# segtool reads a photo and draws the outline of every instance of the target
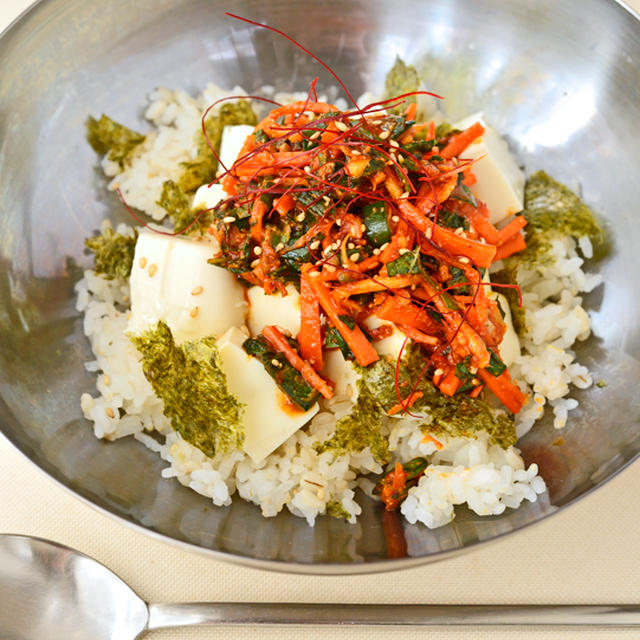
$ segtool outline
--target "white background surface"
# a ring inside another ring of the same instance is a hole
[[[31,534],[59,541],[89,554],[113,569],[147,601],[260,601],[410,603],[640,603],[640,546],[638,539],[640,516],[640,463],[636,463],[592,495],[562,513],[499,542],[485,546],[454,559],[400,573],[352,577],[309,577],[267,573],[223,563],[155,541],[92,509],[55,484],[0,438],[0,531]],[[516,629],[502,630],[461,629],[353,628],[260,629],[235,627],[156,632],[147,636],[150,640],[173,639],[254,638],[279,639],[378,639],[411,640],[425,637],[450,639],[495,639],[639,638],[640,630],[564,629]],[[31,3],[27,0],[0,0],[0,30]],[[630,3],[640,9],[640,0]]]

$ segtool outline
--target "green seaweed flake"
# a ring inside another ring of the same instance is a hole
[[[343,417],[338,420],[333,434],[329,439],[321,443],[317,443],[313,446],[319,454],[329,450],[337,456],[349,453],[357,453],[369,446],[372,456],[381,464],[387,464],[389,457],[388,442],[381,432],[384,411],[366,385],[361,377],[358,382],[358,397],[351,414]]]
[[[130,129],[103,114],[98,120],[92,117],[88,118],[86,122],[87,140],[96,152],[103,155],[107,154],[108,159],[119,164],[120,168],[124,168],[125,162],[137,146],[145,140],[145,136]]]
[[[94,272],[104,275],[109,280],[116,278],[129,278],[131,271],[138,234],[135,230],[133,236],[122,235],[115,232],[111,227],[106,227],[102,234],[85,239],[85,247],[94,254]]]
[[[173,180],[168,180],[163,183],[162,192],[157,204],[163,208],[171,219],[173,223],[174,229],[178,232],[185,232],[188,234],[200,234],[206,231],[213,221],[213,217],[210,211],[206,211],[201,209],[195,209],[191,206],[192,198],[188,195]]]
[[[407,396],[418,380],[415,390],[423,394],[412,406],[411,412],[430,416],[433,420],[420,426],[424,432],[434,434],[441,433],[453,437],[476,437],[478,431],[483,431],[489,434],[491,443],[507,448],[517,442],[513,417],[509,415],[491,408],[488,403],[480,398],[471,398],[465,394],[458,394],[451,397],[443,395],[423,373],[424,357],[420,349],[414,346],[407,349],[398,373],[398,386]],[[360,368],[363,383],[378,403],[387,411],[399,402],[396,392],[395,381],[395,361],[381,359],[368,368]]]
[[[596,247],[602,245],[605,239],[604,230],[591,211],[578,196],[565,186],[552,178],[543,171],[538,171],[529,178],[525,187],[525,206],[523,214],[527,221],[526,233],[527,247],[517,258],[520,263],[534,266],[548,262],[551,240],[556,237],[569,236],[576,238],[589,237]]]
[[[337,519],[342,519],[347,521],[351,519],[351,515],[343,506],[340,501],[329,501],[326,506],[326,511],[327,515]]]
[[[420,83],[420,78],[416,69],[412,66],[407,64],[399,57],[397,57],[393,66],[387,74],[385,80],[385,89],[384,98],[386,99],[418,90]],[[416,96],[410,96],[399,105],[389,110],[393,114],[403,114],[408,104],[416,102]]]
[[[200,129],[196,135],[197,155],[194,161],[182,163],[184,171],[176,183],[187,195],[192,193],[203,184],[211,182],[215,178],[218,167],[218,160],[212,152],[202,131]],[[205,121],[205,128],[208,140],[218,154],[224,127],[234,125],[254,125],[258,122],[256,115],[247,100],[242,100],[223,104],[217,114],[208,117]]]
[[[206,455],[212,457],[215,453],[240,447],[245,437],[241,421],[241,412],[243,407],[227,388],[226,376],[220,366],[219,357],[214,338],[209,337],[179,345],[175,344],[170,328],[161,321],[141,334],[130,338],[142,356],[142,365],[145,376],[152,386],[154,391],[164,402],[164,413],[170,420],[173,427],[186,441],[200,449]]]

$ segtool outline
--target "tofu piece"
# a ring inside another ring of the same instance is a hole
[[[406,334],[401,331],[392,323],[381,319],[374,315],[365,319],[364,324],[367,329],[375,329],[386,325],[391,326],[392,332],[390,336],[373,342],[372,344],[379,355],[392,357],[393,359],[397,359],[404,345],[405,350],[410,343],[410,340],[408,340]]]
[[[359,377],[352,361],[345,359],[342,353],[339,349],[324,350],[322,375],[328,379],[335,383],[334,392],[336,396],[344,396],[354,402],[357,400],[358,392],[357,384]]]
[[[262,287],[256,286],[249,288],[247,295],[249,303],[248,325],[252,335],[258,335],[265,326],[275,325],[290,332],[293,337],[297,336],[300,330],[300,296],[293,285],[286,285],[287,295],[283,297],[279,292],[268,296]]]
[[[215,249],[207,243],[145,231],[139,234],[130,278],[131,294],[131,314],[128,325],[128,332],[139,333],[161,320],[167,322],[177,343],[209,336],[220,336],[230,327],[244,324],[246,309],[244,290],[230,272],[207,263]]]
[[[253,132],[254,127],[250,125],[229,125],[224,127],[221,138],[220,150],[219,154],[221,163],[218,170],[218,175],[225,171],[224,166],[228,169],[232,166],[239,154],[245,141],[247,136]],[[193,208],[203,208],[208,209],[212,208],[227,196],[221,185],[217,184],[210,185],[206,184],[198,188],[194,197],[193,204]]]
[[[198,188],[194,196],[192,207],[195,209],[211,209],[216,206],[219,202],[228,196],[221,185],[216,183],[211,185],[205,184]]]
[[[501,308],[505,315],[504,320],[507,326],[505,334],[498,348],[500,357],[505,365],[509,366],[520,356],[521,350],[519,339],[517,334],[513,326],[512,316],[509,304],[505,296],[496,292],[496,298]]]
[[[247,337],[240,329],[233,327],[217,340],[217,344],[222,368],[227,378],[227,389],[244,405],[242,416],[245,434],[244,449],[254,462],[258,463],[275,450],[317,413],[319,409],[317,402],[309,411],[304,411],[292,402],[268,374],[259,360],[245,353],[241,346]]]
[[[462,153],[461,157],[467,159],[474,159],[486,156],[473,165],[472,170],[477,179],[476,183],[470,187],[471,191],[488,206],[490,214],[490,222],[494,225],[523,209],[525,176],[516,163],[508,148],[506,143],[494,128],[487,124],[482,113],[477,113],[454,124],[454,128],[464,130],[474,123],[479,121],[485,128],[485,133]]]
[[[241,150],[248,135],[252,133],[255,128],[251,125],[228,125],[223,128],[219,155],[221,163],[218,170],[219,174],[225,171],[224,166],[228,169],[233,165]]]

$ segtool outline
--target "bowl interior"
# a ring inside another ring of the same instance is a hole
[[[79,393],[94,390],[94,378],[82,366],[92,356],[74,305],[73,284],[89,261],[82,244],[105,216],[127,219],[120,203],[110,194],[83,133],[86,115],[103,113],[144,130],[142,110],[148,92],[159,85],[196,92],[210,81],[229,88],[238,83],[251,93],[268,83],[284,90],[305,89],[316,75],[321,89],[330,90],[337,83],[321,66],[281,37],[223,16],[228,5],[212,0],[113,0],[108,3],[87,3],[80,0],[44,0],[0,38],[0,426],[4,435],[54,478],[94,504],[149,531],[257,566],[316,572],[365,571],[427,561],[525,526],[564,506],[612,476],[639,453],[640,400],[633,391],[640,376],[640,286],[637,279],[639,231],[632,217],[639,195],[634,176],[640,169],[635,131],[640,120],[640,29],[635,18],[622,6],[605,0],[448,2],[408,0],[399,4],[378,0],[272,1],[244,0],[233,3],[233,12],[279,27],[329,63],[356,97],[366,89],[381,92],[384,75],[398,54],[419,68],[428,88],[444,96],[443,109],[453,119],[479,111],[505,135],[527,174],[541,168],[580,191],[587,203],[606,220],[612,251],[596,268],[604,272],[605,284],[588,296],[595,336],[576,349],[577,355],[606,386],[576,393],[581,405],[561,435],[544,422],[520,442],[526,460],[537,462],[550,489],[548,497],[488,520],[462,511],[451,525],[435,530],[404,524],[410,558],[387,561],[382,511],[365,497],[358,525],[322,517],[314,528],[287,513],[264,520],[256,507],[239,500],[229,508],[212,508],[208,500],[159,475],[164,463],[131,438],[108,444],[95,439],[79,408]]]

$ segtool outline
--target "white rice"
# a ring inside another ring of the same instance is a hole
[[[329,451],[318,455],[313,445],[330,437],[337,419],[351,411],[351,401],[341,397],[323,403],[322,412],[258,465],[240,450],[209,457],[179,437],[163,413],[163,405],[143,375],[138,353],[125,334],[128,316],[129,288],[125,280],[107,280],[88,269],[76,287],[78,312],[84,312],[84,330],[91,343],[96,360],[86,363],[87,370],[97,372],[97,397],[84,393],[80,402],[85,417],[93,423],[96,437],[110,439],[132,435],[168,462],[161,475],[174,478],[221,506],[229,504],[235,494],[259,506],[265,518],[274,516],[285,508],[313,524],[316,517],[340,506],[350,523],[362,512],[354,493],[358,487],[370,495],[375,483],[366,476],[384,471],[368,451],[334,457]],[[599,276],[583,272],[583,257],[590,258],[593,252],[588,238],[554,240],[550,265],[520,272],[526,323],[530,329],[522,341],[522,354],[509,369],[531,400],[517,417],[517,434],[521,436],[543,415],[545,404],[551,405],[557,429],[566,425],[568,412],[576,408],[577,400],[567,397],[572,385],[583,389],[593,384],[588,370],[575,361],[572,345],[590,335],[590,321],[579,294],[590,291],[602,281]],[[444,438],[437,436],[441,449],[420,430],[421,421],[407,417],[387,419],[386,430],[393,459],[405,462],[417,456],[426,456],[431,464],[417,486],[411,489],[400,510],[408,520],[436,528],[454,519],[456,505],[465,504],[479,515],[496,515],[546,491],[535,463],[527,469],[515,446],[505,450],[489,443],[487,434],[480,433],[477,438]],[[196,99],[180,91],[156,90],[145,115],[154,127],[123,172],[116,164],[103,159],[104,174],[112,178],[109,188],[119,187],[128,203],[160,221],[166,213],[157,204],[164,180],[179,178],[181,162],[194,159],[194,136],[199,129],[202,110],[221,96],[244,93],[238,87],[227,93],[211,85]],[[118,233],[132,233],[128,226],[119,224]]]

